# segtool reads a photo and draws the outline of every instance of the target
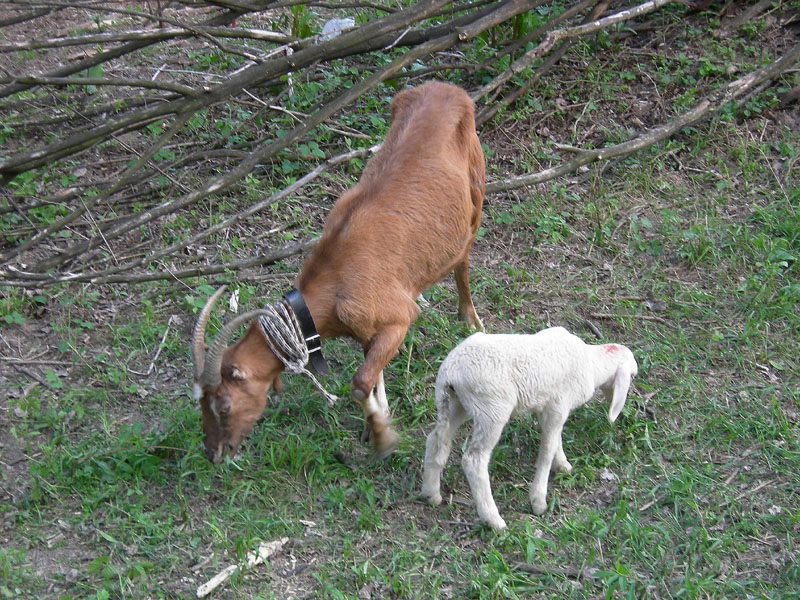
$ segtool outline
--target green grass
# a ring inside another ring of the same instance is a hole
[[[633,346],[642,368],[622,418],[611,428],[599,400],[572,414],[563,438],[575,471],[551,478],[548,513],[532,517],[526,499],[538,440],[529,418],[511,422],[495,451],[491,467],[495,497],[510,527],[500,534],[478,526],[459,464],[460,441],[443,476],[455,502],[431,509],[416,498],[425,435],[433,423],[432,384],[439,362],[468,331],[454,320],[455,293],[448,280],[426,293],[429,304],[387,372],[388,392],[403,441],[387,462],[375,462],[357,440],[362,425],[358,408],[346,398],[331,409],[305,379],[287,376],[284,396],[272,402],[238,458],[216,468],[203,458],[198,413],[187,396],[186,330],[207,288],[177,292],[155,285],[138,304],[138,315],[118,315],[112,328],[90,316],[109,302],[95,293],[46,295],[53,330],[63,342],[62,356],[74,364],[70,372],[9,401],[9,435],[25,457],[27,487],[14,503],[4,502],[1,594],[67,598],[183,597],[220,568],[241,558],[260,541],[289,536],[292,548],[270,565],[239,574],[219,597],[280,597],[296,588],[326,598],[385,597],[409,598],[644,597],[791,597],[796,587],[797,484],[799,471],[796,258],[800,244],[797,189],[774,190],[763,148],[743,138],[715,139],[711,125],[702,155],[679,150],[680,159],[698,165],[734,155],[754,173],[745,189],[720,191],[704,177],[659,188],[621,166],[607,182],[595,182],[594,202],[580,205],[570,194],[490,209],[472,275],[475,301],[491,331],[534,331],[550,319],[592,339],[581,320],[593,312],[617,315],[598,323],[606,338]],[[344,399],[361,353],[346,341],[326,344],[333,369],[325,384]],[[147,364],[177,306],[186,322],[166,340],[159,369],[177,374],[165,382],[133,375]],[[19,314],[24,322],[9,327],[30,326],[41,301],[10,293],[4,297],[3,314]],[[533,249],[491,261],[493,247],[514,236],[516,247]],[[259,289],[244,285],[241,302],[259,304]]]

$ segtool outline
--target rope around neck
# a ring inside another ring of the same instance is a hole
[[[260,328],[272,351],[283,363],[288,372],[296,374],[301,373],[307,375],[325,397],[331,406],[339,397],[328,392],[310,371],[306,367],[309,360],[309,353],[298,321],[287,301],[282,299],[271,306],[267,306],[264,310],[269,314],[259,316],[258,321]]]

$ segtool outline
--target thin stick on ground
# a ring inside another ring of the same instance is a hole
[[[559,567],[555,566],[545,566],[519,562],[514,562],[513,567],[519,570],[538,575],[559,575],[571,579],[584,579],[593,577],[595,569],[580,568],[568,565]]]
[[[654,315],[645,315],[639,314],[631,315],[627,315],[616,313],[604,313],[592,312],[588,314],[593,318],[598,319],[611,319],[615,320],[630,319],[652,321],[675,327],[674,325],[665,319]]]
[[[285,537],[271,542],[263,542],[259,545],[258,549],[247,554],[246,561],[247,567],[251,568],[265,562],[275,555],[279,553],[290,539]],[[234,573],[240,569],[239,565],[230,565],[223,570],[206,583],[198,587],[197,592],[197,597],[202,598],[208,595],[227,581]]]

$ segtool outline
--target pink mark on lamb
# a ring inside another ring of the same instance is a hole
[[[614,344],[608,344],[603,346],[606,353],[613,354],[618,352],[620,347]]]

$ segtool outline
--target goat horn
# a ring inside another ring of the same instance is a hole
[[[204,388],[216,388],[221,382],[221,370],[222,356],[228,340],[236,329],[244,322],[255,318],[260,315],[268,313],[262,309],[256,309],[238,316],[224,325],[217,335],[206,356],[207,360],[202,375],[202,384]]]
[[[221,286],[209,299],[206,303],[199,316],[195,326],[193,335],[192,354],[194,370],[194,379],[197,383],[201,378],[204,371],[204,344],[207,322],[214,305],[225,290],[226,286]]]

